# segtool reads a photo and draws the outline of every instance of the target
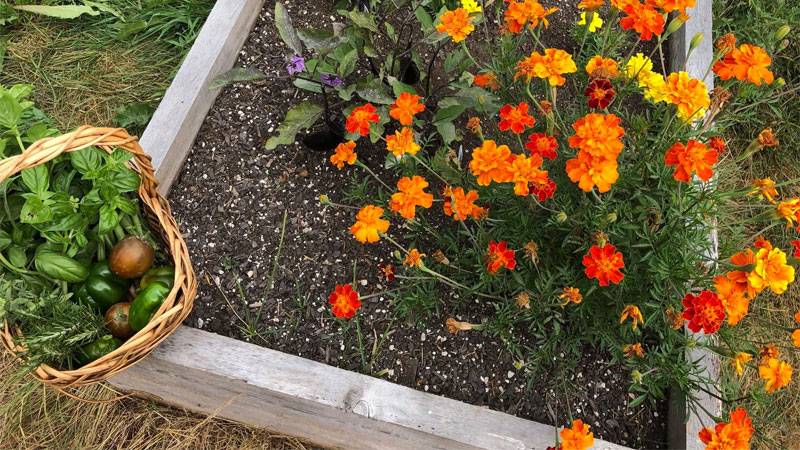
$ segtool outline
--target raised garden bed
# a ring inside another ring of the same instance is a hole
[[[607,364],[607,355],[585,355],[561,391],[547,388],[548,373],[526,378],[500,340],[480,333],[450,335],[441,321],[418,315],[394,321],[388,298],[374,297],[365,302],[362,326],[368,349],[391,329],[366,371],[414,390],[319,363],[326,363],[358,372],[365,369],[360,357],[354,357],[355,329],[342,332],[326,311],[331,279],[345,279],[353,273],[349,261],[358,260],[357,278],[365,292],[384,289],[376,267],[390,248],[379,245],[367,249],[345,235],[351,215],[321,207],[316,199],[320,194],[341,193],[353,184],[352,174],[331,167],[327,153],[312,153],[298,145],[264,153],[262,144],[300,96],[288,79],[234,85],[221,93],[201,128],[198,120],[215,100],[206,83],[230,66],[261,1],[236,1],[223,12],[218,5],[141,141],[143,146],[165,150],[155,156],[164,189],[172,188],[170,198],[202,280],[190,326],[245,340],[309,359],[302,359],[195,330],[181,329],[149,359],[111,381],[121,389],[149,392],[166,402],[308,438],[320,444],[367,448],[375,445],[444,448],[543,448],[554,443],[555,428],[511,416],[562,425],[574,414],[581,414],[598,437],[632,447],[665,448],[688,447],[696,442],[697,423],[684,428],[679,414],[668,423],[667,404],[628,408],[627,371]],[[239,63],[282,75],[285,63],[282,45],[273,26],[274,3],[267,2],[239,58]],[[329,15],[326,3],[303,2],[289,6],[305,20],[319,24]],[[255,333],[244,333],[230,311],[253,315],[264,301],[264,316]],[[289,211],[274,287],[262,300],[279,242],[284,211]],[[469,322],[471,311],[455,309],[444,301],[435,304],[443,318],[452,315]],[[380,171],[384,157],[379,149],[358,154],[368,165]],[[673,53],[680,52],[694,33],[692,27],[673,36]],[[710,16],[694,12],[691,24],[710,34]],[[199,132],[184,169],[175,177],[199,126]],[[706,49],[695,50],[693,60],[711,57],[710,39]],[[238,292],[234,273],[240,277],[246,308]],[[595,448],[621,448],[599,439]],[[432,395],[437,394],[472,404],[468,405]],[[677,403],[672,411],[686,409]]]

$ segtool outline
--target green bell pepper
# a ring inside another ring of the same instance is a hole
[[[171,291],[171,288],[162,282],[158,281],[152,283],[139,293],[132,303],[129,310],[129,322],[133,330],[136,331],[143,329],[152,318]]]
[[[140,291],[145,289],[154,282],[161,282],[171,289],[174,285],[175,271],[174,267],[170,266],[164,266],[166,267],[154,268],[147,271],[142,277],[140,283]]]
[[[122,345],[122,340],[118,339],[111,335],[105,335],[81,347],[76,354],[77,360],[84,365],[88,364],[110,353],[118,348]]]
[[[99,261],[93,265],[89,271],[89,276],[84,282],[76,286],[73,292],[76,299],[79,303],[88,305],[102,313],[115,304],[121,301],[130,287],[131,281],[118,276],[111,271],[108,261]]]

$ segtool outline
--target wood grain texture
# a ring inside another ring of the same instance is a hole
[[[219,417],[303,438],[320,445],[353,449],[397,448],[422,449],[543,449],[554,444],[556,431],[553,427],[401,386],[392,383],[192,328],[182,326],[144,361],[110,380],[113,386],[126,392],[141,391],[163,402],[208,414],[216,411]],[[596,439],[595,449],[622,450],[627,448]]]
[[[220,90],[210,91],[207,86],[217,76],[230,69],[235,62],[239,51],[247,38],[261,10],[264,0],[218,0],[215,5],[197,38],[140,139],[141,146],[152,158],[153,166],[157,168],[156,176],[160,183],[158,190],[164,197],[168,193],[193,145],[196,136]]]
[[[684,70],[693,78],[701,78],[706,74],[714,56],[712,28],[712,1],[699,0],[694,8],[687,9],[690,18],[683,27],[670,37],[670,67],[673,72]],[[713,427],[714,421],[698,407],[699,415],[688,411],[686,395],[674,389],[670,397],[668,428],[668,442],[671,449],[701,450],[705,447],[698,438],[698,434],[704,426]],[[719,355],[702,348],[691,348],[686,355],[687,359],[699,362],[705,369],[705,375],[713,379],[718,379],[721,361]],[[695,398],[707,411],[719,416],[723,406],[719,400],[703,392],[695,392]],[[708,259],[713,261],[717,259],[718,239],[717,230],[713,227],[708,237],[712,244]],[[698,33],[703,33],[704,39],[687,60],[686,56],[692,39]],[[712,72],[703,80],[710,92],[715,85]],[[704,335],[695,334],[697,340],[707,339]],[[687,328],[686,333],[694,334]]]

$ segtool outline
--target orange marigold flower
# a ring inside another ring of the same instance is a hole
[[[795,197],[786,201],[782,201],[777,205],[776,214],[781,218],[787,220],[787,227],[793,226],[795,221],[798,222],[797,230],[800,231],[800,198]]]
[[[397,120],[403,125],[407,126],[412,124],[414,115],[425,110],[425,104],[419,104],[420,96],[411,94],[407,92],[403,92],[391,106],[390,115],[393,118]]]
[[[349,133],[353,133],[357,132],[362,136],[367,136],[370,132],[370,122],[378,123],[380,117],[375,113],[376,108],[368,102],[367,104],[355,108],[347,118],[346,123],[346,128]]]
[[[581,9],[594,10],[604,5],[604,0],[581,0],[577,6],[577,8]]]
[[[356,143],[351,140],[346,143],[340,143],[335,150],[335,154],[330,157],[330,162],[340,170],[344,167],[345,163],[352,166],[356,161],[357,155],[354,150]]]
[[[638,2],[638,0],[610,0],[611,6],[621,11],[624,10],[627,5],[632,3],[634,2]]]
[[[725,141],[720,137],[712,137],[709,141],[709,147],[717,151],[718,155],[721,155],[727,147]]]
[[[717,151],[708,149],[705,144],[690,139],[686,145],[679,142],[673,145],[667,152],[665,156],[665,162],[667,166],[676,166],[673,176],[675,180],[683,182],[689,183],[693,172],[704,182],[709,180],[713,175],[712,165],[718,163]]]
[[[636,1],[629,3],[624,7],[624,12],[628,15],[620,20],[620,24],[624,30],[634,29],[640,36],[642,40],[650,40],[654,34],[659,35],[663,32],[665,22],[662,14],[652,7]]]
[[[624,276],[619,269],[625,268],[622,252],[616,252],[616,248],[610,244],[605,244],[602,248],[595,245],[589,250],[589,254],[584,255],[582,263],[586,267],[585,272],[588,278],[597,278],[600,286],[608,286],[610,282],[616,284],[620,283]]]
[[[459,187],[455,189],[452,189],[450,194],[445,197],[444,208],[444,213],[449,216],[455,215],[455,220],[465,220],[470,216],[478,219],[484,209],[473,204],[478,198],[478,194],[476,190],[471,190],[465,194],[463,188]]]
[[[558,144],[555,138],[542,133],[534,133],[529,136],[528,142],[524,145],[526,149],[530,150],[531,155],[538,155],[546,159],[554,160],[557,156],[556,148],[558,148]]]
[[[565,428],[561,430],[560,435],[562,442],[560,446],[560,450],[586,450],[594,445],[594,440],[593,433],[589,432],[590,426],[584,423],[580,420],[574,420],[571,428]]]
[[[765,390],[770,393],[773,393],[777,390],[779,390],[788,385],[791,379],[792,373],[792,369],[791,365],[785,362],[782,362],[775,358],[771,358],[759,367],[759,376],[766,381]]]
[[[735,48],[724,56],[722,60],[716,62],[712,70],[723,80],[727,80],[731,78],[735,78],[739,80],[747,80],[756,85],[762,85],[762,80],[768,84],[772,83],[774,79],[773,73],[766,68],[771,64],[771,58],[764,50],[758,47],[747,44],[742,44],[739,48]]]
[[[607,70],[611,77],[616,77],[620,75],[618,65],[618,63],[612,59],[608,58],[604,58],[600,55],[596,55],[588,62],[585,69],[588,75],[592,76],[595,71],[601,68]]]
[[[586,192],[590,192],[596,185],[599,192],[602,193],[609,191],[612,185],[617,181],[619,174],[617,170],[618,165],[615,159],[610,159],[600,156],[594,156],[586,151],[580,150],[575,157],[567,161],[566,166],[566,171],[571,181],[578,182],[579,187]]]
[[[773,197],[778,195],[778,191],[772,186],[776,185],[772,179],[768,177],[763,179],[756,179],[750,184],[755,188],[749,192],[748,191],[748,195],[758,195],[760,199],[765,197],[770,204],[776,204],[776,203]]]
[[[510,149],[505,145],[497,146],[494,140],[485,140],[481,146],[474,149],[472,155],[472,160],[469,165],[470,170],[477,178],[478,185],[486,186],[493,182],[506,182],[510,180],[510,175],[508,171],[508,163],[511,157]]]
[[[717,424],[714,429],[708,428],[703,428],[699,433],[699,438],[706,446],[706,450],[746,450],[750,448],[750,440],[753,433],[752,422],[744,409],[739,408],[730,414],[731,419],[729,424],[722,422]]]
[[[768,128],[761,131],[758,136],[757,139],[761,146],[771,147],[779,145],[780,142],[775,137],[771,128]]]
[[[763,235],[761,235],[756,238],[754,245],[757,248],[761,248],[769,250],[772,250],[772,246],[770,242],[765,239]]]
[[[710,97],[705,83],[697,79],[690,77],[687,72],[671,73],[666,80],[666,84],[663,88],[665,101],[676,106],[678,110],[678,117],[685,122],[703,115],[710,105]]]
[[[536,119],[528,114],[529,106],[527,103],[523,102],[516,107],[508,104],[501,108],[499,113],[501,120],[498,125],[498,128],[502,131],[506,131],[510,129],[517,134],[523,133],[527,127],[533,127]]]
[[[572,287],[563,287],[562,294],[557,297],[561,300],[565,300],[561,306],[565,306],[570,303],[580,304],[583,298],[578,288]]]
[[[615,159],[618,154],[622,151],[623,145],[621,138],[626,134],[623,128],[619,126],[621,119],[613,114],[603,114],[591,113],[577,120],[572,126],[575,131],[575,135],[571,136],[568,141],[571,148],[578,148],[595,156],[602,156],[609,159]]]
[[[427,255],[419,252],[416,248],[410,250],[408,254],[403,263],[403,264],[408,266],[410,268],[417,266],[422,266],[421,258]]]
[[[763,358],[758,365],[763,365],[771,358],[777,358],[780,353],[777,349],[774,344],[769,344],[759,349],[758,353]]]
[[[666,311],[668,321],[670,326],[673,330],[677,330],[681,328],[685,323],[685,318],[683,318],[682,314],[676,312],[671,309],[667,309]]]
[[[474,29],[474,25],[470,24],[473,18],[469,16],[467,10],[463,8],[458,8],[453,11],[447,11],[440,16],[439,19],[441,23],[435,27],[440,34],[446,33],[457,43],[463,41]]]
[[[647,5],[659,8],[663,10],[664,12],[669,13],[677,10],[681,13],[685,13],[687,8],[694,8],[696,0],[647,0],[646,3]]]
[[[425,208],[431,208],[433,200],[433,195],[429,193],[425,193],[424,190],[430,184],[422,177],[414,175],[413,178],[405,177],[401,178],[397,183],[397,187],[399,192],[392,194],[390,206],[393,211],[400,212],[401,216],[407,219],[411,219],[415,217],[415,207],[418,206]]]
[[[357,222],[350,228],[351,233],[355,236],[357,240],[363,243],[379,241],[379,237],[378,233],[386,233],[391,222],[381,219],[384,209],[373,205],[366,205],[356,215]]]
[[[490,274],[496,274],[500,268],[505,267],[510,270],[514,269],[516,265],[514,250],[507,249],[507,244],[504,240],[499,243],[495,241],[490,241],[488,248],[488,264],[487,269]]]
[[[800,258],[800,240],[794,240],[789,243],[795,247],[795,251],[794,252],[793,257],[798,258]],[[800,312],[798,312],[795,316],[796,320],[800,323]]]
[[[620,320],[620,324],[624,322],[629,316],[633,322],[632,327],[635,331],[638,325],[638,322],[644,322],[643,317],[638,307],[634,305],[626,305],[621,314]]]
[[[534,77],[545,79],[546,78],[551,86],[560,86],[564,84],[566,80],[561,74],[577,72],[577,68],[570,54],[560,49],[548,48],[543,55],[537,52],[533,52],[529,57],[518,62],[516,68],[515,80],[524,75],[527,83]]]
[[[743,373],[743,367],[747,362],[751,361],[752,357],[750,354],[742,352],[738,352],[734,358],[734,361],[731,362],[731,366],[734,366],[738,375],[741,376]]]
[[[481,129],[480,119],[477,117],[471,117],[468,121],[466,125],[466,128],[472,132],[472,133],[477,134]]]
[[[715,290],[727,314],[729,325],[734,326],[748,313],[750,300],[745,294],[745,288],[740,285],[729,278],[724,276],[718,276],[713,279],[715,286]]]
[[[526,23],[529,23],[529,29],[535,28],[541,21],[546,28],[550,25],[546,17],[551,14],[557,11],[558,8],[545,9],[537,0],[525,0],[511,3],[505,13],[504,20],[507,24],[509,31],[516,34],[521,32]]]
[[[414,137],[413,132],[409,127],[404,127],[399,131],[395,131],[394,135],[386,136],[386,140],[387,150],[390,151],[398,158],[402,157],[406,153],[413,155],[419,151],[420,146],[414,142]]]
[[[628,345],[623,348],[623,352],[624,356],[631,359],[635,356],[637,356],[640,358],[644,358],[644,354],[643,349],[641,343],[636,344]]]
[[[793,345],[796,347],[800,347],[800,329],[796,329],[798,330],[794,330],[791,336],[793,341]]]
[[[543,162],[542,158],[537,155],[533,155],[529,158],[524,155],[514,155],[508,167],[510,175],[510,181],[515,183],[514,190],[515,194],[519,196],[525,196],[530,193],[529,186],[530,183],[544,183],[547,179],[547,171],[539,170]]]
[[[701,328],[706,335],[712,334],[719,330],[721,324],[725,317],[724,308],[716,293],[707,290],[702,292],[698,297],[688,292],[682,301],[684,307],[683,316],[689,323],[688,325],[689,329],[696,333],[700,333]]]
[[[737,283],[739,289],[745,290],[750,298],[753,298],[757,292],[755,288],[751,286],[748,280],[748,272],[741,270],[727,272],[727,277],[733,282]],[[737,266],[748,266],[755,263],[755,253],[750,249],[746,249],[745,251],[734,254],[730,257],[730,261]]]
[[[487,86],[491,89],[498,89],[500,86],[494,72],[489,72],[476,75],[473,78],[473,84],[478,86],[482,88],[486,88]]]
[[[757,293],[769,287],[775,294],[782,294],[787,288],[789,283],[794,282],[795,270],[793,266],[787,264],[787,255],[781,250],[777,248],[767,249],[762,247],[756,254],[754,259],[755,267],[747,276],[748,283]]]
[[[731,32],[722,36],[716,43],[716,48],[726,53],[729,53],[736,49],[736,38]]]
[[[616,95],[612,85],[608,80],[602,79],[594,79],[589,85],[585,91],[584,96],[589,97],[588,107],[593,108],[603,109],[607,108]]]
[[[361,307],[361,303],[357,292],[352,290],[352,286],[348,284],[349,285],[337,285],[329,297],[329,302],[332,306],[332,311],[335,316],[339,318],[351,318],[355,315],[355,311]]]

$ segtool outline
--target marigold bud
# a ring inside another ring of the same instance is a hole
[[[592,242],[594,242],[597,246],[601,248],[605,246],[609,239],[608,235],[601,230],[596,230],[592,235]]]
[[[568,218],[567,214],[563,212],[559,212],[556,216],[555,218],[558,223],[562,223],[566,221]]]
[[[781,41],[780,46],[780,50],[782,50],[788,47],[790,43],[789,40],[785,39]]]
[[[701,44],[704,39],[704,33],[700,32],[697,32],[693,37],[690,42],[690,46],[689,49],[690,51],[695,49],[696,48]]]
[[[781,88],[785,86],[786,84],[786,82],[784,78],[783,77],[779,77],[776,81],[776,88]]]
[[[641,373],[637,370],[634,370],[631,375],[634,382],[639,383],[641,382],[643,377]]]
[[[617,219],[617,214],[615,213],[611,213],[607,214],[605,219],[607,223],[614,223]]]
[[[396,259],[401,260],[403,259],[400,252],[397,250],[396,249],[393,253],[393,255]]]
[[[552,111],[552,103],[548,101],[542,101],[540,102],[540,106],[544,114],[550,114]]]
[[[469,130],[474,134],[478,134],[481,130],[481,126],[480,119],[477,117],[471,117],[468,121],[466,127]]]
[[[669,24],[666,29],[666,35],[669,35],[673,33],[679,29],[683,25],[685,21],[681,20],[681,16],[678,16],[672,20]]]
[[[785,38],[789,33],[791,31],[791,27],[787,25],[784,25],[778,29],[775,35],[776,40],[780,40]]]
[[[330,201],[327,195],[323,194],[319,196],[319,201],[324,205],[329,205],[330,203]]]
[[[687,347],[692,348],[696,347],[697,345],[697,341],[692,339],[688,339],[690,340],[687,340]]]

